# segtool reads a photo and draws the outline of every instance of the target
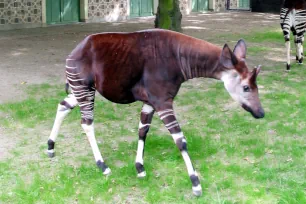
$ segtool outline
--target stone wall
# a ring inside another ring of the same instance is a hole
[[[193,0],[179,0],[180,2],[180,6],[179,4],[181,12],[183,15],[189,14],[191,9],[190,8],[190,2]]]
[[[225,11],[227,8],[227,0],[215,0],[215,6],[214,10],[217,11]]]
[[[41,23],[42,21],[42,4],[41,0],[0,0],[0,29],[5,26],[8,25],[29,24],[34,24]]]
[[[91,22],[98,22],[103,20],[108,21],[116,21],[118,20],[127,18],[128,14],[127,10],[129,6],[127,0],[88,0],[88,21]]]
[[[238,8],[239,4],[239,0],[230,0],[230,3],[229,8],[232,9],[238,9],[239,7]]]

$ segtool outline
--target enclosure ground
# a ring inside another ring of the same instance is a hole
[[[154,116],[146,143],[144,163],[148,176],[143,179],[137,179],[134,164],[136,153],[138,135],[137,131],[141,106],[140,102],[127,105],[113,104],[99,96],[95,101],[95,125],[98,144],[104,158],[112,170],[112,174],[108,177],[103,176],[96,167],[90,147],[80,125],[80,114],[77,108],[65,119],[56,144],[56,157],[51,159],[46,156],[46,143],[53,123],[58,102],[66,96],[64,89],[64,67],[65,57],[85,36],[93,33],[109,31],[134,31],[153,27],[153,18],[137,19],[125,22],[93,24],[81,24],[0,32],[0,70],[2,82],[0,92],[0,203],[176,203],[306,203],[306,160],[306,120],[305,65],[298,65],[292,60],[292,71],[286,73],[284,42],[279,25],[278,15],[243,12],[228,12],[226,13],[201,13],[183,17],[183,33],[218,44],[221,48],[227,42],[232,49],[239,38],[244,38],[248,46],[247,61],[250,69],[259,64],[263,66],[258,79],[259,93],[266,115],[264,119],[256,120],[231,99],[220,81],[209,79],[193,79],[183,84],[174,104],[178,120],[187,139],[189,153],[200,178],[203,189],[203,197],[195,198],[192,194],[190,181],[182,158],[170,135],[157,116]],[[294,59],[294,47],[292,46],[292,59]]]

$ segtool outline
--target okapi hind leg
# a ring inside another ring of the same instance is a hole
[[[96,163],[97,167],[102,171],[104,175],[109,175],[111,172],[110,168],[106,165],[103,159],[99,149],[97,143],[94,132],[94,122],[87,124],[86,123],[82,124],[82,127],[87,136],[88,139],[92,149]]]
[[[58,104],[57,112],[53,127],[47,143],[48,144],[48,148],[47,152],[49,157],[51,158],[55,156],[55,150],[54,152],[55,142],[59,132],[60,127],[64,119],[68,114],[78,103],[75,96],[73,94],[69,94],[62,102]]]
[[[137,153],[135,162],[135,166],[138,173],[137,177],[140,178],[142,178],[146,176],[146,173],[143,165],[144,163],[143,157],[144,155],[144,149],[146,137],[149,130],[153,115],[154,115],[154,110],[152,106],[145,104],[144,104],[142,108],[141,113],[139,125],[139,138],[138,142]]]
[[[188,153],[187,148],[187,142],[180,127],[178,122],[177,121],[171,104],[166,107],[168,108],[157,109],[158,112],[157,112],[160,118],[163,122],[171,134],[173,139],[177,146],[180,151],[186,165],[189,176],[192,183],[192,186],[193,194],[197,196],[201,196],[202,194],[202,188],[196,171],[195,171]]]
[[[94,104],[95,92],[95,88],[91,87],[92,88],[88,87],[86,88],[84,87],[79,90],[74,90],[77,100],[79,103],[81,114],[81,125],[87,137],[93,152],[97,167],[102,171],[104,175],[107,175],[111,173],[111,172],[110,168],[106,165],[103,159],[98,146],[97,143],[94,131],[94,125],[93,121],[94,117]]]

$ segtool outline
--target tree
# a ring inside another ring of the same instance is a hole
[[[159,0],[155,22],[155,28],[160,28],[172,30],[177,31],[181,31],[181,23],[182,15],[179,6],[179,0]]]

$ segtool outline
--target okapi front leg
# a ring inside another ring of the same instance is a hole
[[[137,177],[142,178],[146,176],[146,173],[143,165],[144,161],[143,159],[144,153],[144,149],[146,137],[149,130],[153,115],[154,115],[154,110],[152,106],[145,104],[144,104],[142,108],[139,125],[139,136],[137,152],[136,159],[135,163],[136,169],[138,173]]]
[[[74,95],[73,94],[69,94],[62,102],[58,104],[57,112],[54,124],[50,135],[48,141],[48,148],[47,152],[49,157],[54,157],[55,153],[54,151],[55,143],[57,137],[59,132],[60,127],[64,119],[68,114],[78,103]]]
[[[174,141],[179,149],[185,162],[189,176],[191,180],[192,184],[192,188],[194,195],[199,196],[202,194],[202,190],[198,176],[196,172],[193,167],[191,160],[187,151],[187,142],[176,119],[172,106],[171,109],[165,109],[157,112],[160,118],[164,123],[167,129],[168,129],[172,136]]]

